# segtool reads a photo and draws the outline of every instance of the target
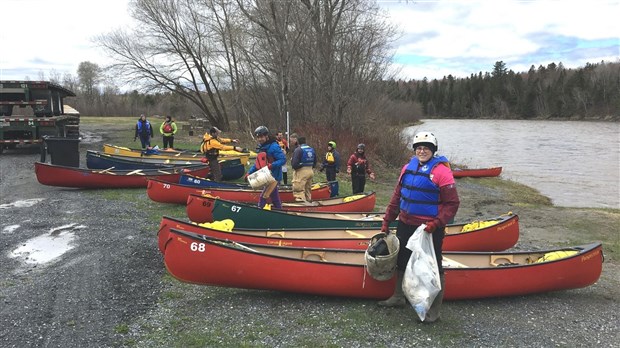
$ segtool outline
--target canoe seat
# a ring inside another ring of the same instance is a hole
[[[325,252],[317,251],[303,251],[302,254],[302,258],[305,259],[317,259],[323,262],[324,262],[328,261],[325,258]]]
[[[269,237],[280,238],[284,238],[285,236],[285,231],[266,231],[266,236]]]
[[[511,265],[517,264],[519,263],[514,263],[512,254],[507,254],[503,255],[491,255],[490,258],[490,265],[495,266],[500,266],[508,264]]]
[[[457,261],[443,256],[442,261],[442,266],[445,268],[468,268],[468,266]]]
[[[98,171],[94,171],[97,173],[106,174],[116,174],[112,172],[109,172],[115,168],[114,166],[112,167]]]

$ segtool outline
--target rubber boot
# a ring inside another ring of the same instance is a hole
[[[406,304],[406,300],[405,296],[403,292],[402,285],[404,276],[404,272],[397,271],[397,279],[394,293],[389,299],[382,301],[378,302],[378,305],[384,307],[401,307]]]
[[[425,317],[424,323],[432,323],[438,321],[440,318],[440,311],[443,300],[444,289],[445,283],[444,278],[444,274],[440,274],[441,291],[437,295],[434,300]]]

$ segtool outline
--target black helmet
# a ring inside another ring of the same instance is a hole
[[[361,143],[357,145],[357,149],[360,149],[365,150],[365,144]]]
[[[258,126],[254,132],[255,136],[264,136],[269,135],[269,131],[267,127],[263,126]]]

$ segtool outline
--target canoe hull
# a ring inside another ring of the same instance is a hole
[[[164,247],[164,261],[170,274],[184,282],[218,286],[282,291],[322,295],[380,299],[390,297],[394,289],[395,277],[382,283],[373,279],[364,270],[364,250],[348,251],[357,254],[348,257],[349,263],[342,263],[332,257],[331,251],[339,252],[343,250],[288,248],[275,247],[271,249],[290,249],[295,256],[285,252],[264,253],[250,244],[233,247],[230,242],[213,240],[182,231],[171,229],[171,235]],[[602,248],[599,242],[579,248],[579,254],[554,261],[532,264],[471,268],[445,268],[444,300],[455,300],[515,296],[586,287],[594,283],[599,279],[602,269]],[[446,252],[443,256],[456,258],[460,255],[491,259],[495,253],[472,253]],[[519,253],[504,253],[508,255]]]
[[[124,170],[170,168],[175,167],[193,165],[204,165],[200,160],[190,161],[178,161],[174,160],[165,162],[164,160],[143,158],[139,157],[126,157],[110,155],[89,150],[87,152],[87,167],[91,169],[103,169],[112,168]],[[245,173],[245,168],[237,158],[232,160],[221,162],[222,180],[235,180],[241,178]]]
[[[266,256],[247,251],[209,243],[204,243],[183,235],[173,234],[165,246],[164,262],[169,273],[180,281],[199,284],[238,288],[270,290],[319,295],[375,299],[386,299],[393,294],[396,277],[386,281],[378,281],[367,275],[364,265],[343,265],[326,262],[317,262],[287,259],[275,256]]]
[[[156,178],[162,181],[177,182],[181,174],[186,170],[197,175],[207,175],[209,172],[209,168],[204,166],[181,168],[163,168],[160,170],[143,170],[144,175],[127,175],[130,171],[110,170],[112,171],[102,171],[53,165],[45,163],[35,162],[35,173],[39,182],[44,185],[63,187],[82,188],[128,188],[147,187],[148,180],[152,178]]]
[[[150,199],[154,201],[164,203],[187,204],[189,195],[197,195],[201,196],[208,195],[216,197],[224,197],[228,200],[250,203],[258,203],[262,191],[220,188],[207,188],[184,185],[153,180],[147,185],[147,194]],[[323,185],[312,191],[312,195],[317,197],[328,198],[330,193],[328,185]],[[296,201],[291,191],[281,191],[280,195],[282,202],[293,202]]]
[[[256,205],[243,204],[219,198],[204,197],[194,199],[201,201],[188,203],[188,215],[190,220],[202,223],[230,219],[235,220],[235,228],[272,229],[301,228],[313,229],[322,228],[342,229],[367,228],[380,229],[383,221],[383,214],[355,213],[349,214],[343,213],[336,216],[332,213],[327,212],[321,217],[306,215],[302,212],[291,213],[284,211],[259,209]],[[518,216],[510,213],[499,218],[499,223],[488,227],[468,232],[452,233],[462,230],[463,224],[448,225],[447,232],[451,237],[444,239],[443,250],[482,251],[502,251],[513,247],[519,239],[519,223]],[[189,204],[202,206],[204,208],[192,207],[190,212]]]
[[[128,157],[136,157],[165,160],[168,159],[172,159],[188,161],[199,161],[205,156],[201,152],[193,151],[160,150],[156,153],[147,153],[146,151],[139,149],[133,149],[106,144],[103,147],[103,153],[111,155],[118,155]],[[242,153],[235,152],[228,155],[219,156],[221,160],[239,158],[242,165],[246,166],[251,155]]]
[[[300,212],[372,212],[375,206],[376,200],[376,194],[373,192],[368,194],[363,198],[354,201],[328,205],[316,204],[318,205],[293,205],[283,204],[282,210]],[[187,201],[186,209],[189,220],[200,223],[214,221],[211,213],[211,209],[213,202],[206,197],[194,194],[189,194]],[[323,201],[335,201],[332,199],[326,199]],[[259,200],[257,198],[255,202]]]
[[[586,252],[564,259],[532,265],[525,265],[478,269],[457,268],[445,270],[446,288],[444,293],[445,299],[454,300],[495,297],[515,296],[554,291],[581,288],[594,284],[599,278],[602,271],[602,264],[603,258],[602,247],[599,243]],[[444,255],[449,256],[449,252]]]
[[[494,167],[490,168],[468,169],[453,170],[452,173],[455,178],[468,177],[496,177],[500,175],[502,171],[502,167]]]
[[[164,246],[170,235],[170,230],[173,228],[219,239],[225,239],[243,243],[296,247],[304,247],[338,249],[367,249],[371,237],[380,232],[380,228],[319,228],[315,229],[303,228],[282,228],[278,229],[272,228],[268,229],[252,228],[237,228],[235,218],[235,228],[230,232],[218,230],[163,216],[158,233],[158,243],[159,249],[163,254]],[[507,249],[515,245],[518,238],[518,216],[512,215],[496,225],[490,227],[463,233],[448,233],[444,239],[443,251],[499,251]],[[506,243],[505,235],[516,235],[516,239],[510,236],[511,244]],[[452,225],[459,230],[461,225]],[[334,237],[335,234],[342,237]]]

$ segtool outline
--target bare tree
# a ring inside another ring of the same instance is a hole
[[[204,3],[190,0],[133,0],[130,4],[132,16],[139,24],[133,31],[127,32],[118,30],[98,38],[98,42],[116,61],[110,68],[123,75],[125,82],[133,82],[135,86],[144,91],[161,91],[165,90],[182,95],[196,105],[212,124],[225,129],[229,129],[229,121],[226,108],[226,104],[222,98],[221,85],[228,86],[228,81],[219,81],[216,61],[218,57],[212,31],[206,20],[210,15],[210,10]]]

